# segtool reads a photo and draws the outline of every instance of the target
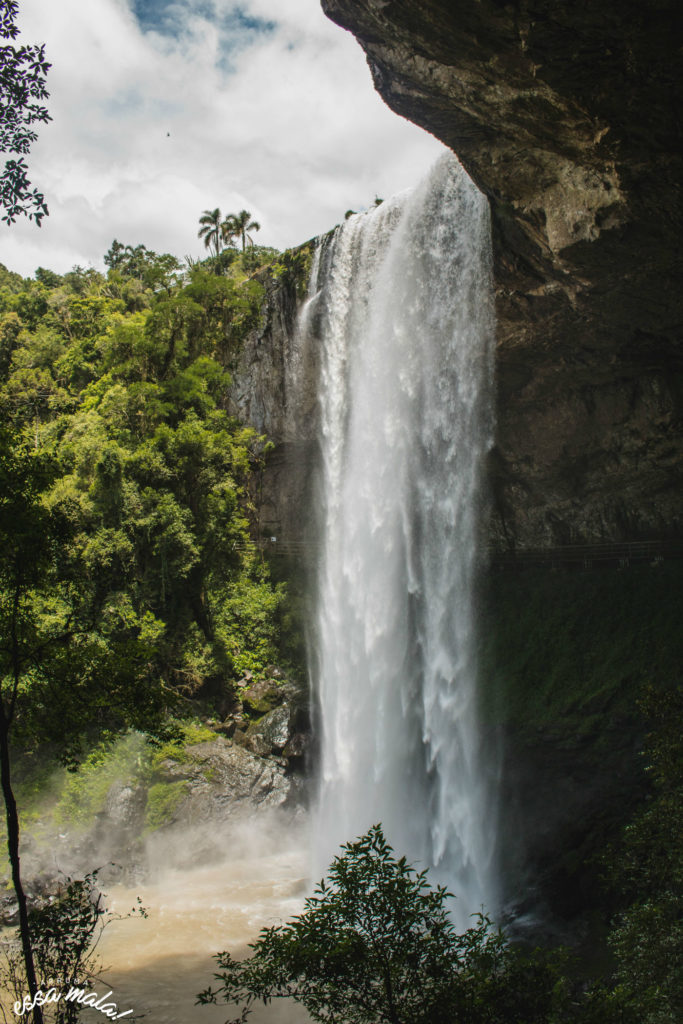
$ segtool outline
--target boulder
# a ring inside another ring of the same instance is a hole
[[[294,709],[288,704],[282,704],[249,726],[242,740],[245,747],[257,755],[264,756],[273,753],[281,753],[287,745],[291,737]]]
[[[182,824],[213,820],[224,822],[226,818],[250,813],[259,806],[280,807],[287,802],[292,788],[283,766],[270,761],[239,744],[218,736],[214,739],[186,748],[190,761],[167,768],[169,775],[179,780],[186,780],[188,784],[182,800],[174,810],[173,821]]]

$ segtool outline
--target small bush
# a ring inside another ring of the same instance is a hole
[[[101,963],[96,950],[104,928],[113,920],[122,920],[106,909],[104,895],[97,887],[98,870],[94,870],[81,879],[66,877],[61,888],[46,906],[29,911],[29,921],[38,986],[45,993],[51,988],[66,994],[72,985],[83,985],[94,980],[101,970]],[[20,937],[17,929],[5,945],[0,960],[0,989],[14,995],[13,1001],[21,1002],[29,990],[24,971]],[[79,1018],[83,1008],[76,1002],[62,1000],[42,1006],[45,1024],[74,1024]],[[137,905],[127,916],[139,915],[146,918],[147,914],[138,897]]]

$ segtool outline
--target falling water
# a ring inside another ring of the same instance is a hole
[[[322,450],[321,543],[314,669],[321,716],[321,785],[317,817],[318,867],[322,870],[339,846],[380,820],[396,851],[434,868],[434,875],[457,893],[456,920],[461,927],[482,906],[495,910],[492,858],[495,827],[476,712],[475,587],[485,506],[482,465],[492,442],[492,371],[493,325],[488,205],[452,156],[444,156],[419,188],[345,221],[318,260],[304,322],[316,321],[321,343],[321,444]]]

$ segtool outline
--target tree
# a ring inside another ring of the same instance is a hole
[[[530,959],[512,948],[484,915],[478,915],[478,924],[457,935],[447,913],[449,894],[443,887],[431,888],[424,871],[418,873],[402,858],[396,859],[379,826],[373,826],[365,836],[345,846],[329,870],[329,882],[322,881],[305,904],[304,912],[287,925],[263,929],[250,958],[238,962],[225,951],[216,957],[222,971],[214,976],[222,985],[215,991],[209,988],[198,996],[199,1003],[244,1002],[240,1021],[244,1021],[254,1003],[289,997],[302,1004],[314,1020],[328,1024],[422,1024],[531,1024],[547,1020],[555,1002],[557,976],[552,964],[540,955]]]
[[[104,264],[111,270],[116,270],[122,268],[125,258],[127,246],[125,246],[116,239],[114,239],[108,251],[103,258]]]
[[[11,225],[21,213],[40,226],[42,218],[49,213],[43,194],[35,188],[31,190],[27,166],[22,157],[29,153],[31,144],[37,140],[37,134],[31,126],[38,122],[47,123],[51,118],[42,102],[49,95],[45,87],[45,77],[51,65],[45,59],[44,46],[16,46],[9,44],[0,46],[0,151],[18,155],[18,159],[7,160],[0,181],[0,205],[6,210],[2,220]],[[17,0],[0,0],[0,39],[14,40],[20,32],[14,23],[18,8]]]
[[[251,213],[246,210],[242,210],[237,214],[229,215],[226,219],[226,224],[229,225],[228,230],[231,235],[241,237],[243,252],[245,249],[247,240],[253,245],[253,241],[246,232],[260,230],[260,226],[258,222],[251,220]]]
[[[205,210],[201,216],[199,222],[201,226],[198,233],[198,237],[203,239],[207,249],[214,247],[215,257],[219,256],[222,245],[224,234],[223,222],[220,209],[216,208],[213,210]]]
[[[83,1008],[78,998],[64,998],[75,985],[75,993],[83,992],[85,980],[94,980],[101,970],[101,961],[96,951],[105,928],[113,922],[138,915],[147,918],[147,913],[138,896],[136,906],[126,915],[116,914],[106,908],[105,895],[98,888],[98,871],[94,870],[81,880],[65,876],[63,882],[46,905],[29,910],[29,921],[34,942],[35,960],[40,977],[48,991],[62,994],[62,998],[55,1001],[46,998],[47,1014],[53,1024],[74,1024],[80,1018]],[[0,984],[4,992],[11,992],[17,1002],[27,1010],[31,997],[27,996],[25,974],[15,941],[4,942],[0,960]],[[9,1019],[1,1010],[5,1023]]]
[[[233,218],[229,215],[221,222],[221,230],[222,240],[225,245],[229,247],[233,245],[237,232],[235,229]]]
[[[112,596],[99,575],[88,571],[69,522],[70,510],[46,500],[59,468],[53,455],[15,438],[5,426],[0,431],[0,780],[6,812],[8,853],[17,901],[22,953],[28,991],[33,997],[38,987],[27,900],[20,869],[20,822],[13,788],[11,755],[14,742],[55,743],[64,760],[75,760],[84,734],[119,729],[131,724],[153,729],[163,706],[163,697],[150,669],[152,647],[142,622],[120,621]],[[42,1011],[38,1005],[33,1009],[35,1024],[42,1024]]]
[[[142,244],[136,246],[124,245],[115,239],[104,257],[104,263],[109,269],[108,279],[110,283],[118,276],[119,280],[126,278],[133,278],[140,282],[140,286],[154,292],[164,290],[169,294],[177,287],[181,279],[182,264],[170,253],[157,254]]]

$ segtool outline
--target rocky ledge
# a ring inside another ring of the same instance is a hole
[[[321,0],[326,15],[355,34],[366,53],[375,86],[392,110],[427,129],[452,149],[491,202],[498,320],[498,441],[492,460],[496,510],[493,539],[498,547],[558,545],[571,542],[668,537],[681,528],[681,415],[683,392],[681,253],[683,144],[680,112],[683,101],[683,8],[677,0],[606,0],[598,4],[570,4],[541,0]]]
[[[107,885],[122,880],[133,885],[145,879],[151,869],[162,865],[184,868],[222,860],[246,824],[266,828],[273,823],[290,830],[305,819],[308,793],[306,775],[311,733],[308,689],[284,678],[278,667],[270,666],[268,678],[253,680],[249,674],[237,685],[237,694],[222,710],[222,717],[206,720],[200,731],[201,741],[165,745],[150,769],[137,770],[131,765],[122,777],[115,770],[99,807],[86,823],[62,819],[57,827],[49,803],[42,807],[36,829],[28,828],[22,838],[22,865],[30,906],[41,907],[58,891],[66,876],[81,877],[98,867],[99,881]],[[16,924],[17,903],[10,889],[0,900],[0,927]],[[142,737],[133,758],[146,764]]]

